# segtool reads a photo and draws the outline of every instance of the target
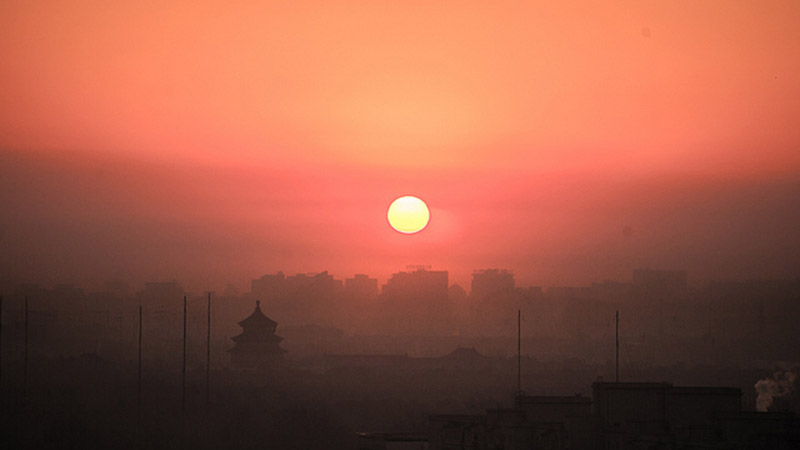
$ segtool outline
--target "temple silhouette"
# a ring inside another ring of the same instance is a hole
[[[279,345],[283,338],[275,334],[277,323],[262,313],[260,306],[260,301],[256,301],[256,307],[252,314],[238,323],[242,328],[242,333],[232,338],[235,343],[234,347],[230,350],[232,367],[242,369],[264,369],[272,367],[281,362],[286,351]]]

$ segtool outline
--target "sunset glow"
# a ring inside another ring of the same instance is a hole
[[[410,262],[451,269],[455,281],[468,284],[468,273],[486,265],[515,269],[523,283],[587,282],[621,277],[640,266],[684,268],[701,278],[792,275],[800,265],[800,218],[794,199],[800,191],[800,57],[800,9],[794,1],[746,2],[711,1],[637,2],[313,2],[65,2],[0,2],[0,178],[4,216],[0,237],[6,259],[0,272],[14,281],[40,277],[62,282],[133,274],[139,280],[186,277],[202,285],[235,277],[242,286],[262,271],[328,269],[339,275],[365,271],[382,279]],[[412,240],[386,230],[386,203],[400,191],[421,192],[436,209],[434,223]]]

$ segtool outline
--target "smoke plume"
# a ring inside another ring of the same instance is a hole
[[[767,378],[756,381],[755,388],[758,395],[756,401],[756,410],[766,412],[773,403],[775,398],[782,397],[790,393],[794,390],[794,383],[796,378],[796,374],[789,370],[779,370],[773,374],[773,378]]]

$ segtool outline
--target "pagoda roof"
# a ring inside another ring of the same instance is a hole
[[[273,346],[267,347],[265,353],[264,351],[265,349],[261,349],[261,354],[263,355],[288,353],[287,350],[277,345]],[[247,353],[252,354],[253,350],[248,348],[248,349],[238,345],[226,350],[230,353]]]
[[[253,343],[279,343],[283,341],[283,337],[273,334],[266,334],[261,336],[243,333],[238,335],[231,338],[234,342]]]
[[[480,353],[473,347],[469,348],[463,347],[458,347],[452,352],[440,358],[443,359],[464,360],[486,359],[486,357]]]
[[[260,308],[260,301],[256,301],[256,305],[255,309],[251,315],[237,323],[244,328],[248,327],[259,328],[273,328],[277,326],[277,322],[276,322],[264,315]]]

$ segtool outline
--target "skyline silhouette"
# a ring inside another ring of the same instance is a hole
[[[386,284],[391,288],[378,293],[376,279],[353,276],[347,284],[327,274],[269,275],[253,280],[254,291],[260,290],[265,300],[254,300],[253,292],[186,296],[177,282],[152,282],[136,293],[86,292],[74,287],[35,288],[26,285],[23,305],[21,291],[3,297],[0,394],[7,431],[0,434],[0,441],[18,448],[39,448],[66,444],[97,446],[130,435],[123,448],[191,446],[198,449],[219,447],[248,448],[265,438],[278,448],[373,448],[376,442],[408,442],[440,448],[446,441],[455,446],[452,429],[463,429],[485,449],[497,448],[492,440],[520,443],[543,439],[553,448],[594,449],[598,442],[680,439],[684,442],[791,446],[800,436],[798,409],[796,328],[800,280],[717,283],[698,289],[687,287],[685,271],[634,270],[631,283],[598,283],[588,287],[537,289],[516,286],[512,272],[493,268],[474,272],[470,294],[447,287],[447,272],[413,265]],[[619,365],[614,365],[613,310],[622,311],[618,348]],[[360,319],[378,326],[370,333],[358,328]],[[513,322],[515,308],[522,313],[519,329]],[[302,321],[286,326],[293,310]],[[442,301],[451,302],[451,308],[438,308]],[[379,308],[366,310],[364,300]],[[618,376],[621,382],[603,382]]]
[[[464,287],[473,268],[505,266],[527,277],[519,282],[531,285],[579,285],[607,279],[624,279],[633,267],[682,268],[699,281],[797,277],[800,264],[800,215],[794,201],[800,194],[800,181],[789,175],[766,178],[709,178],[700,174],[622,177],[596,172],[552,172],[533,177],[487,170],[471,173],[468,179],[454,172],[389,171],[388,178],[379,171],[343,168],[341,173],[311,168],[279,172],[258,166],[230,168],[200,165],[193,168],[135,161],[122,156],[57,156],[34,152],[2,152],[0,168],[6,212],[0,237],[7,258],[0,261],[0,285],[29,281],[100,286],[107,280],[122,279],[137,283],[161,279],[179,279],[196,289],[221,290],[229,282],[244,290],[249,280],[264,273],[328,270],[338,276],[367,272],[383,280],[408,263],[447,267]],[[426,230],[411,236],[400,235],[388,225],[385,212],[400,186],[411,186],[428,200],[432,218]]]
[[[0,2],[0,448],[433,450],[768,449],[800,448],[800,126],[800,11],[796,0],[733,2],[726,0],[505,2],[211,1],[129,2],[13,1]]]

